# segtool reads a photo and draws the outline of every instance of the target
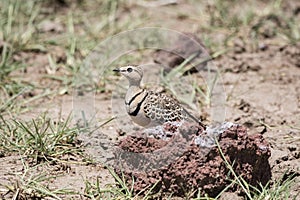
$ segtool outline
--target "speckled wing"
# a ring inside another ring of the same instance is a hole
[[[185,117],[183,110],[183,109],[180,104],[176,100],[165,94],[161,93],[155,93],[149,90],[149,94],[145,100],[144,108],[144,112],[147,117],[154,121],[165,122],[169,122],[180,121],[184,119]]]

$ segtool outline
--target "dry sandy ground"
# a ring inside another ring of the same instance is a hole
[[[248,128],[249,134],[260,133],[269,141],[272,152],[270,160],[272,171],[273,180],[281,178],[285,172],[290,175],[294,172],[298,179],[292,190],[294,194],[299,193],[300,183],[300,89],[300,44],[290,45],[276,42],[276,38],[272,40],[262,40],[259,49],[252,49],[250,44],[237,39],[232,43],[233,51],[221,56],[214,61],[221,72],[221,79],[227,96],[226,107],[226,121],[243,124]],[[91,165],[79,165],[74,157],[74,163],[70,163],[55,165],[46,165],[37,170],[41,172],[46,172],[58,176],[50,181],[50,187],[75,189],[82,192],[85,187],[84,180],[100,178],[102,184],[112,183],[113,179],[101,164]],[[54,118],[66,118],[74,107],[72,94],[63,94],[54,98],[43,98],[33,103],[34,110],[19,118],[28,119],[46,111]],[[94,108],[92,104],[89,109],[94,109],[97,114],[95,118],[98,123],[103,122],[113,116],[111,108],[111,92],[96,94]],[[23,167],[19,156],[14,155],[0,158],[1,165],[0,174],[0,179],[6,181],[15,178],[15,174],[20,174]],[[31,63],[25,75],[28,80],[40,82],[45,71],[39,69],[47,62],[46,55],[37,53],[24,53]],[[98,129],[99,133],[116,140],[118,125],[115,120]],[[171,20],[167,27],[183,31],[192,31],[187,24],[188,20],[178,24]],[[163,13],[172,18],[172,7],[167,7]],[[156,24],[160,17],[151,12],[153,18],[151,23]],[[183,4],[181,10],[193,10],[190,5]],[[43,81],[43,85],[49,84],[53,87],[60,83]],[[152,59],[150,54],[144,60],[148,61]],[[97,137],[90,139],[91,141]]]

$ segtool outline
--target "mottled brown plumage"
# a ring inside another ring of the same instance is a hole
[[[167,122],[180,121],[186,118],[186,115],[184,115],[184,111],[181,105],[173,98],[165,94],[161,93],[155,93],[152,91],[148,91],[148,95],[145,101],[145,103],[143,109],[144,111],[146,116],[150,118],[152,120],[162,122],[162,123]]]

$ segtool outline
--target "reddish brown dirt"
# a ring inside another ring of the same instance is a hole
[[[247,141],[259,132],[270,145],[271,155],[269,159],[272,175],[272,181],[276,181],[283,177],[283,181],[290,175],[295,174],[296,180],[291,190],[293,196],[299,195],[300,181],[300,81],[299,53],[300,43],[293,44],[280,34],[276,35],[279,28],[287,25],[278,17],[266,16],[261,12],[246,29],[241,28],[234,33],[225,26],[223,30],[207,31],[202,25],[208,23],[208,17],[198,17],[207,9],[212,9],[211,16],[218,14],[215,10],[214,5],[195,5],[183,0],[176,5],[151,9],[136,5],[126,7],[117,13],[117,22],[139,16],[139,13],[147,14],[149,21],[142,26],[155,26],[168,28],[184,32],[192,32],[202,39],[209,38],[212,42],[221,43],[228,51],[223,55],[214,60],[221,72],[220,77],[227,95],[226,104],[226,120],[240,124],[247,128]],[[30,96],[37,96],[45,92],[41,87],[57,91],[62,88],[63,82],[47,78],[47,75],[55,75],[68,74],[62,66],[58,65],[57,71],[51,71],[47,55],[53,55],[54,60],[62,65],[66,65],[66,57],[64,48],[54,45],[47,48],[47,52],[31,51],[18,52],[14,57],[15,61],[20,61],[26,65],[26,72],[21,71],[22,81],[31,83],[40,87],[19,97],[22,101]],[[29,121],[47,110],[50,117],[56,119],[66,119],[73,108],[72,90],[68,90],[57,96],[53,95],[39,98],[24,105],[30,111],[18,117]],[[69,169],[73,172],[71,176],[67,170],[60,169],[60,176],[56,177],[51,186],[57,188],[61,186],[83,192],[85,186],[84,179],[88,177],[94,178],[100,174],[109,174],[102,168],[72,164]],[[8,180],[14,182],[24,170],[19,156],[8,156],[2,155],[0,172],[1,188],[1,196],[6,190],[5,186]],[[105,121],[111,114],[111,92],[96,93],[95,108],[97,121]],[[44,9],[48,11],[41,18],[49,18],[62,17],[63,27],[66,31],[67,23],[63,23],[66,15],[75,7],[60,6],[53,7],[53,3]],[[282,16],[292,16],[297,23],[300,19],[298,0],[290,1],[282,1]],[[116,124],[110,123],[101,128],[101,133],[111,136],[116,137]],[[261,11],[265,10],[269,1],[255,0],[255,11]],[[89,23],[96,27],[102,23],[98,16],[93,17],[85,16],[91,20]],[[239,2],[231,7],[233,13],[249,6]],[[41,37],[56,40],[58,34],[50,29],[50,31]],[[155,140],[148,143],[139,137],[130,141],[139,141],[139,145],[156,145]],[[85,10],[76,6],[76,13],[82,14],[97,9],[93,3],[93,7]],[[103,185],[113,182],[112,178],[100,175]],[[78,33],[84,33],[86,26],[79,23],[75,26]],[[257,35],[253,40],[252,29],[259,28]],[[232,199],[232,193],[228,192],[223,199]],[[146,61],[153,60],[149,53]],[[101,31],[96,33],[99,40],[98,35],[104,36]],[[88,138],[93,142],[99,138]],[[190,155],[193,148],[197,156],[196,147],[191,148]],[[43,31],[49,30],[44,24]],[[18,72],[11,74],[13,76],[21,74]],[[220,22],[216,20],[212,26]],[[154,179],[146,181],[153,183]],[[95,150],[90,152],[94,156]],[[179,174],[179,178],[186,174]],[[88,38],[93,41],[96,38]],[[2,45],[0,40],[0,50]],[[203,161],[199,158],[199,163]]]
[[[143,192],[145,187],[152,187],[155,185],[153,192],[163,192],[160,194],[172,194],[184,197],[187,191],[194,191],[199,188],[204,196],[205,193],[212,197],[218,195],[234,178],[225,164],[221,156],[217,147],[210,148],[200,147],[194,144],[191,139],[197,135],[201,135],[201,127],[198,132],[195,132],[195,127],[190,124],[185,124],[180,128],[186,131],[180,131],[182,134],[193,131],[193,134],[179,136],[179,138],[174,137],[168,141],[157,139],[133,136],[129,136],[120,142],[119,146],[124,152],[118,154],[120,158],[116,164],[120,176],[124,174],[129,184],[133,184],[134,192],[137,193]],[[271,154],[269,145],[261,134],[248,135],[245,127],[237,125],[234,126],[224,132],[219,138],[220,147],[225,157],[231,164],[234,163],[233,168],[237,175],[242,177],[249,183],[254,186],[258,186],[259,182],[265,185],[271,178],[271,171],[268,159]],[[175,148],[169,148],[168,143],[178,147],[179,149],[185,146],[184,152],[181,149],[181,154],[174,161],[167,164],[169,158],[174,156]],[[164,166],[158,163],[158,169],[151,169],[151,164],[162,160],[167,161]],[[237,191],[236,186],[232,186],[228,191]],[[143,164],[143,169],[139,166]],[[188,143],[188,145],[183,144]]]

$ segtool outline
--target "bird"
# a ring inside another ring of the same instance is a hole
[[[126,111],[134,122],[140,126],[145,127],[163,124],[167,122],[181,122],[189,117],[195,121],[201,126],[205,129],[206,127],[202,122],[191,114],[180,104],[178,100],[164,93],[160,93],[149,90],[141,87],[141,82],[143,78],[143,69],[138,65],[129,65],[118,68],[112,70],[122,75],[128,79],[129,83],[129,87],[126,93],[125,100]]]

